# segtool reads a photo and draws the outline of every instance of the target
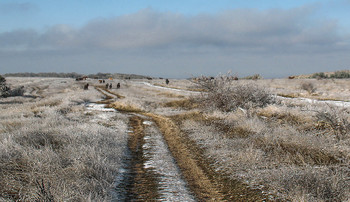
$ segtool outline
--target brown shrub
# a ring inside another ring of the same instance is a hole
[[[309,94],[311,94],[315,92],[317,88],[316,87],[313,83],[309,82],[304,82],[306,83],[302,83],[300,87],[302,90],[306,90]]]
[[[263,107],[267,105],[275,102],[274,98],[266,89],[255,84],[256,83],[249,82],[245,84],[238,84],[236,80],[229,76],[220,76],[210,80],[206,80],[202,82],[202,87],[206,89],[207,93],[202,93],[201,96],[200,101],[205,109],[218,109],[226,112],[233,111],[238,108],[249,109],[259,107]]]

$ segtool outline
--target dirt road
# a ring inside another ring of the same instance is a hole
[[[116,181],[115,194],[115,201],[123,200],[130,201],[149,201],[153,200],[168,201],[266,201],[267,197],[260,190],[248,188],[246,185],[238,181],[230,179],[221,173],[215,171],[212,160],[206,158],[203,154],[204,151],[189,138],[185,131],[180,128],[173,116],[188,113],[188,111],[176,110],[169,108],[163,107],[163,103],[190,96],[191,91],[185,90],[175,90],[165,87],[160,88],[144,82],[129,82],[126,88],[107,90],[99,87],[99,91],[105,95],[108,106],[129,116],[129,124],[130,128],[129,132],[128,151],[124,161],[124,165]]]

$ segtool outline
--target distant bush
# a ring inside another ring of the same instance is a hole
[[[325,74],[324,72],[314,73],[310,78],[322,79],[326,79],[330,78],[339,79],[350,78],[350,71],[342,70],[344,71],[337,71],[329,75]]]
[[[10,87],[6,85],[6,79],[0,75],[0,97],[4,97],[17,96],[22,96],[24,93],[24,88],[23,86],[12,90],[11,89]]]
[[[11,89],[9,93],[10,95],[11,96],[22,96],[24,93],[24,86],[23,86],[16,88],[12,90]]]
[[[6,79],[0,75],[0,85],[6,82]]]
[[[0,97],[7,97],[9,96],[9,92],[10,88],[6,85],[6,79],[0,75]]]
[[[22,73],[10,73],[4,74],[4,76],[9,77],[44,77],[63,78],[77,78],[81,77],[86,76],[89,78],[105,79],[109,78],[128,79],[144,79],[149,77],[145,76],[133,74],[129,74],[113,73],[115,74],[109,73],[103,73],[99,72],[95,74],[93,74],[85,75],[73,72],[71,73],[63,73],[49,72],[35,73],[29,72],[26,72]]]
[[[350,71],[336,71],[334,74],[330,75],[330,78],[341,78],[339,79],[344,78],[350,78]]]
[[[83,75],[74,72],[70,73],[60,73],[52,72],[38,73],[26,72],[24,73],[11,73],[5,74],[5,76],[10,77],[49,77],[66,78],[73,78],[82,77]]]
[[[202,81],[201,85],[207,93],[203,93],[201,100],[202,105],[208,108],[216,108],[222,111],[232,111],[238,108],[248,109],[256,107],[263,107],[269,104],[274,102],[273,96],[264,88],[257,85],[253,83],[249,83],[241,84],[237,83],[235,77],[228,75],[222,75],[209,80]]]
[[[262,79],[262,76],[260,74],[256,74],[254,75],[245,77],[242,79],[253,80],[257,80]]]
[[[313,83],[309,82],[304,82],[306,83],[302,83],[300,87],[302,90],[306,90],[309,94],[314,93],[316,90],[317,89]]]
[[[320,73],[315,73],[310,77],[313,78],[320,79],[324,79],[329,78],[328,75],[327,75],[323,72],[318,72]]]

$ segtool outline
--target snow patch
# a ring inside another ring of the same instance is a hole
[[[279,96],[276,97],[286,100],[294,100],[308,103],[313,104],[327,104],[334,105],[340,107],[350,107],[350,102],[344,101],[340,101],[324,100],[319,100],[307,98],[290,98]]]
[[[112,108],[105,108],[105,104],[89,103],[87,104],[85,104],[86,109],[94,111],[112,112],[115,112],[116,110]]]
[[[150,121],[143,121],[143,124],[146,125],[152,125],[152,122]]]

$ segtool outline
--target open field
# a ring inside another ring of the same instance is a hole
[[[263,80],[233,80],[218,77],[211,81],[171,80],[167,86],[164,80],[113,80],[113,89],[107,89],[96,80],[77,81],[63,78],[31,78],[7,77],[7,83],[14,87],[25,85],[25,96],[0,98],[0,201],[32,201],[36,200],[73,201],[115,201],[122,200],[249,201],[350,201],[350,116],[350,80],[283,79]],[[85,83],[90,83],[89,90],[82,89]],[[121,83],[121,89],[116,89],[117,83]]]

